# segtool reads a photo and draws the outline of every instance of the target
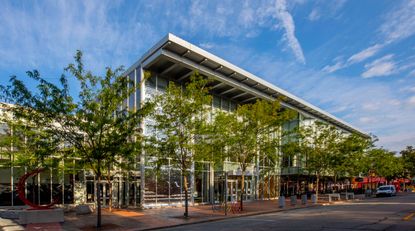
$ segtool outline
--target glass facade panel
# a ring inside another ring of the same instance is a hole
[[[230,111],[230,101],[228,99],[222,98],[222,110],[226,111]]]
[[[48,169],[40,173],[40,183],[39,194],[40,204],[47,204],[51,203],[51,171]]]
[[[39,204],[40,194],[39,196],[40,188],[38,182],[39,184],[39,176],[41,175],[37,175],[27,179],[26,184],[26,191],[27,193],[26,198],[32,202],[32,203]]]
[[[159,77],[157,79],[157,91],[161,92],[165,92],[165,91],[167,87],[168,81],[166,79]]]
[[[221,107],[221,98],[218,96],[214,95],[213,98],[213,108],[220,109]]]
[[[13,185],[14,183],[13,192],[13,205],[17,206],[20,205],[24,205],[24,204],[20,199],[18,195],[17,187],[19,182],[20,177],[22,177],[25,173],[25,168],[23,167],[13,167]]]
[[[134,110],[135,108],[135,95],[134,93],[136,92],[133,92],[129,97],[129,103],[128,105],[130,110]],[[135,71],[132,71],[129,75],[129,79],[130,81],[129,86],[130,90],[132,87],[134,90],[135,86]]]
[[[170,171],[170,202],[173,203],[181,202],[184,198],[184,192],[182,189],[182,178],[180,170],[172,169]]]
[[[209,164],[205,163],[196,162],[195,165],[195,199],[194,197],[195,202],[203,203],[208,202],[209,202],[210,194],[209,185],[210,179]]]
[[[86,199],[87,203],[91,203],[95,201],[95,183],[94,176],[89,175],[87,176],[86,177],[86,194],[87,192]]]
[[[11,183],[11,175],[10,168],[0,168],[0,206],[10,206],[12,205],[11,200],[12,196]]]
[[[64,203],[67,204],[72,204],[74,201],[74,175],[72,174],[66,174],[65,172],[64,177]]]
[[[144,197],[145,201],[146,204],[150,204],[157,203],[157,173],[155,168],[150,167],[146,167],[145,170],[145,193]]]
[[[237,105],[234,101],[230,101],[230,111],[235,111],[237,107]]]
[[[167,204],[170,202],[169,197],[169,190],[170,192],[169,185],[169,170],[168,166],[162,166],[157,173],[157,199],[158,203],[163,204]]]
[[[136,71],[136,83],[137,85],[135,94],[136,100],[136,108],[138,109],[140,107],[141,99],[141,86],[137,86],[141,84],[141,70],[142,69],[138,68],[134,71]]]

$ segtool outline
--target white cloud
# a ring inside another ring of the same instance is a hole
[[[372,117],[362,117],[358,119],[360,120],[359,121],[362,123],[374,123],[378,121],[374,118]]]
[[[328,73],[332,73],[336,71],[350,66],[356,63],[359,63],[375,55],[384,45],[379,44],[375,44],[361,51],[350,56],[347,60],[348,61],[339,60],[336,57],[337,61],[332,65],[327,65],[321,70]]]
[[[284,28],[285,32],[284,36],[285,40],[287,40],[289,46],[293,52],[298,61],[304,64],[305,62],[305,58],[300,44],[297,39],[295,35],[295,24],[292,15],[288,12],[285,0],[276,0],[275,3],[276,16],[280,21],[281,27]]]
[[[310,13],[308,16],[308,19],[311,21],[317,21],[321,16],[319,10],[316,8],[314,8]]]
[[[200,43],[199,46],[205,49],[211,49],[216,46],[214,44],[210,42],[205,42],[207,43]]]
[[[394,61],[392,60],[393,56],[393,55],[390,54],[385,56],[370,63],[365,65],[366,71],[360,75],[364,78],[368,78],[380,76],[387,76],[395,73],[396,71],[396,65]]]
[[[408,103],[412,106],[415,106],[415,96],[413,96],[408,99]]]
[[[389,13],[385,16],[385,22],[379,29],[386,39],[387,42],[389,43],[404,39],[413,36],[415,33],[415,0],[409,0],[407,1],[403,1],[402,4],[393,11]]]
[[[36,3],[22,3],[10,4],[4,3],[0,15],[1,22],[0,29],[0,34],[8,36],[0,36],[0,54],[5,58],[0,60],[0,65],[8,68],[18,66],[26,69],[45,67],[52,69],[60,69],[69,63],[77,49],[84,51],[84,56],[89,68],[102,69],[109,65],[115,65],[128,64],[129,58],[126,54],[132,50],[141,50],[155,39],[153,29],[145,24],[138,22],[129,25],[121,24],[115,18],[110,18],[109,12],[118,10],[118,5],[107,1],[84,1],[80,2],[70,1],[47,1]],[[138,38],[147,42],[137,42]]]
[[[379,109],[379,105],[380,107],[379,103],[375,102],[377,103],[375,103],[369,102],[371,103],[366,103],[362,105],[362,109],[370,111]]]
[[[310,13],[308,14],[307,19],[311,21],[315,21],[319,20],[323,18],[329,18],[333,19],[338,17],[338,11],[345,5],[346,1],[347,0],[331,0],[329,1],[314,1],[314,6]]]
[[[250,68],[255,73],[280,87],[325,110],[368,133],[372,133],[379,137],[378,147],[379,145],[394,151],[399,151],[407,145],[413,144],[415,137],[415,107],[408,105],[408,98],[404,98],[396,89],[400,89],[409,83],[391,82],[388,85],[378,81],[367,81],[361,78],[352,78],[352,76],[341,76],[337,74],[328,74],[323,72],[310,69],[301,65],[290,64],[280,61],[278,57],[264,56],[251,51],[251,55],[247,54],[246,59],[241,61],[241,66]]]
[[[346,62],[342,63],[336,63],[333,65],[324,67],[323,70],[329,73],[348,67],[353,64],[361,62],[373,56],[378,53],[381,49],[390,44],[410,37],[415,35],[415,0],[410,0],[408,1],[403,1],[403,3],[393,9],[388,13],[384,17],[384,21],[377,30],[381,32],[380,33],[382,38],[385,42],[381,44],[376,44],[369,47],[351,56]],[[383,65],[379,65],[378,68],[372,70],[374,75],[377,71],[387,74],[391,69],[396,67],[390,63],[383,63]],[[368,72],[366,76],[370,77],[372,72]]]
[[[239,19],[245,27],[249,25],[250,25],[255,22],[256,17],[254,9],[249,5],[249,2],[244,2],[243,7],[240,13],[239,18]]]
[[[369,47],[353,55],[348,59],[348,63],[351,64],[361,62],[371,57],[377,53],[383,46],[384,45],[376,44],[374,45]]]
[[[342,61],[337,61],[335,64],[331,65],[327,65],[324,67],[323,67],[322,71],[329,73],[331,73],[341,69],[345,67],[346,64]]]

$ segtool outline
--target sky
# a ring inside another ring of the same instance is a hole
[[[324,0],[309,1],[303,0],[286,0],[246,1],[241,0],[177,1],[154,0],[142,1],[58,1],[10,1],[0,0],[0,84],[6,84],[10,76],[15,75],[30,85],[34,83],[26,79],[25,71],[38,69],[43,77],[56,82],[66,66],[73,61],[73,56],[78,49],[83,51],[87,68],[98,74],[102,74],[106,66],[116,67],[123,65],[127,68],[140,58],[142,54],[169,32],[174,34],[278,86],[342,119],[366,132],[376,135],[379,139],[377,145],[397,152],[409,145],[415,145],[415,0],[392,1],[376,0]],[[76,93],[79,88],[71,78],[71,92]]]

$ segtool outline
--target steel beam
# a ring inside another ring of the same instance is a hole
[[[176,63],[175,63],[160,73],[160,75],[163,75],[167,73],[173,69],[177,66],[179,65]]]
[[[250,98],[249,98],[242,101],[242,103],[248,102],[252,100],[258,98],[255,96]]]
[[[226,94],[235,90],[238,90],[236,88],[233,88],[229,89],[218,94]]]
[[[226,85],[222,82],[210,88],[212,90],[221,86]]]
[[[237,95],[232,97],[231,99],[235,99],[244,95],[248,94],[248,92],[243,92]]]
[[[179,81],[179,82],[191,75],[193,72],[192,70],[187,73],[181,76],[176,80]]]

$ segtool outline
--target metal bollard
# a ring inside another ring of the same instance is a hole
[[[311,200],[312,204],[317,204],[317,199],[318,199],[316,194],[312,194],[311,196]]]
[[[296,206],[297,204],[297,196],[293,195],[295,196],[291,196],[290,198],[292,207],[293,206]]]
[[[285,196],[280,196],[279,199],[279,208],[284,208],[285,206]]]
[[[302,195],[301,197],[301,201],[302,205],[306,205],[307,203],[307,195]]]

